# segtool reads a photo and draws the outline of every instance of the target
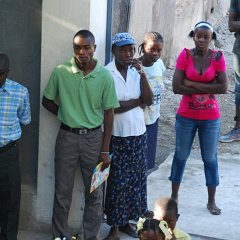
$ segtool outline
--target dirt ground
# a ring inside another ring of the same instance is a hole
[[[215,21],[214,28],[217,34],[217,41],[215,44],[214,48],[223,51],[226,60],[227,66],[227,73],[229,82],[227,94],[218,95],[218,98],[221,111],[221,134],[225,134],[233,128],[235,121],[234,123],[233,119],[235,115],[234,92],[235,82],[234,78],[233,63],[232,48],[234,40],[233,33],[229,32],[227,24],[228,20],[228,15],[224,16],[226,17]],[[181,97],[180,95],[175,95],[172,91],[172,76],[175,68],[168,68],[165,74],[165,88],[166,86],[165,96],[161,106],[161,114],[159,124],[158,141],[157,154],[156,165],[158,165],[166,159],[170,153],[174,152],[175,144],[175,131],[174,127],[175,121],[175,113],[178,106],[179,101]],[[239,142],[225,143],[218,143],[218,149],[219,153],[229,153],[232,155],[240,155],[240,140]],[[199,149],[198,137],[196,136],[193,144],[192,149]]]

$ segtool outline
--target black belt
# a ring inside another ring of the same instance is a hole
[[[13,141],[11,142],[10,142],[4,146],[0,147],[0,152],[3,152],[9,149],[15,145],[17,141]]]
[[[61,129],[63,129],[67,131],[69,131],[76,134],[80,135],[89,133],[94,131],[100,128],[101,126],[101,125],[95,128],[90,129],[86,128],[72,128],[67,125],[63,123],[61,123]]]

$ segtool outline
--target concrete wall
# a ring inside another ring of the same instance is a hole
[[[192,47],[193,43],[191,39],[188,38],[188,34],[197,22],[203,20],[208,20],[215,24],[212,21],[225,15],[229,5],[229,0],[170,0],[166,1],[162,0],[133,0],[129,2],[124,1],[125,4],[124,9],[129,11],[125,11],[125,17],[122,17],[121,13],[121,9],[119,9],[119,1],[115,0],[115,5],[118,5],[114,9],[115,19],[119,19],[119,15],[120,17],[128,20],[128,24],[125,24],[125,30],[123,24],[116,21],[115,20],[113,29],[121,29],[121,31],[127,31],[131,33],[136,40],[137,44],[141,43],[144,33],[150,31],[158,31],[164,36],[164,48],[162,56],[166,66],[174,66],[177,55],[183,47]],[[118,27],[121,24],[122,28]]]
[[[173,43],[172,50],[167,58],[169,59],[169,65],[174,66],[176,58],[179,53],[183,47],[193,47],[194,45],[193,40],[188,37],[189,32],[193,29],[195,24],[200,21],[209,21],[213,26],[217,19],[223,17],[226,13],[229,6],[229,1],[225,0],[200,0],[202,1],[194,0],[176,0],[175,17],[175,24],[173,34],[173,39],[174,39]]]
[[[162,57],[163,60],[166,65],[169,65],[169,61],[168,54],[169,53],[171,52],[173,44],[174,36],[172,33],[174,32],[175,22],[175,11],[168,11],[175,8],[176,3],[175,0],[162,1],[156,0],[154,2],[153,8],[152,25],[152,29],[155,29],[161,33],[164,39],[164,47]]]
[[[30,0],[26,0],[20,1],[16,0],[8,1],[1,1],[0,20],[0,51],[5,53],[9,56],[10,62],[10,72],[8,77],[24,85],[29,89],[32,118],[31,124],[23,128],[23,134],[19,143],[20,147],[20,161],[22,180],[23,183],[36,187],[37,175],[37,157],[38,147],[39,101],[40,71],[41,47],[41,0],[32,1]]]
[[[130,15],[130,6],[131,0],[113,0],[113,16],[112,29],[112,33],[113,35],[119,32],[126,32],[126,31],[128,28],[129,21]]]
[[[41,96],[49,78],[51,72],[55,66],[67,60],[73,55],[72,42],[73,37],[76,32],[81,29],[88,29],[92,31],[96,37],[96,44],[102,47],[98,47],[95,55],[100,59],[100,62],[104,63],[106,27],[107,0],[101,1],[100,6],[96,0],[72,0],[70,5],[67,1],[62,1],[60,5],[58,0],[43,0],[42,11],[42,50],[41,54],[42,58],[41,65]],[[40,107],[40,121],[39,144],[38,169],[37,200],[36,216],[39,221],[46,223],[51,222],[54,187],[54,149],[57,132],[59,127],[59,123],[55,116],[54,116],[42,107]],[[83,209],[80,209],[80,202],[84,201],[82,194],[84,189],[80,187],[80,171],[78,171],[75,182],[72,206],[69,219],[70,225],[79,227],[81,215]]]

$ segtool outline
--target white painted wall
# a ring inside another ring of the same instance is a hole
[[[61,3],[57,0],[43,0],[42,11],[42,37],[41,82],[41,97],[50,75],[55,66],[69,59],[73,55],[72,42],[73,37],[78,30],[83,29],[88,29],[93,32],[96,38],[97,50],[95,55],[100,59],[100,62],[104,63],[105,53],[106,24],[107,8],[107,0],[102,0],[100,5],[96,0],[81,0],[61,1]],[[49,223],[51,222],[54,191],[54,153],[55,141],[59,126],[59,122],[54,115],[50,113],[41,106],[40,111],[39,142],[38,169],[37,198],[36,217],[40,222]],[[84,201],[83,194],[84,189],[80,189],[80,171],[78,171],[75,182],[72,204],[70,212],[69,221],[70,226],[77,227],[81,226],[81,218],[83,211],[79,203]]]
[[[102,0],[100,5],[99,0],[90,0],[90,30],[94,33],[97,47],[96,50],[95,55],[99,60],[101,64],[105,64],[105,57],[106,37],[106,33],[107,25],[106,27],[107,5],[107,0]]]

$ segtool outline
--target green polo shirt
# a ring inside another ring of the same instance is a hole
[[[101,125],[103,122],[103,110],[119,107],[119,103],[117,98],[113,79],[111,73],[101,65],[99,63],[96,58],[94,59],[97,63],[93,71],[85,76],[83,74],[76,65],[73,57],[72,59],[56,67],[52,73],[43,95],[50,100],[58,100],[59,102],[58,119],[65,124],[73,128],[94,128]]]

